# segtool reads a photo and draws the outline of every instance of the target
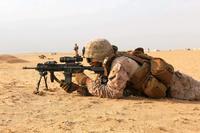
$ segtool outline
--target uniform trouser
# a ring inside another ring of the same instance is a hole
[[[187,75],[183,73],[181,73],[178,71],[176,71],[173,76],[172,82],[170,86],[170,89],[168,93],[170,97],[179,99],[190,100],[200,100],[200,81],[198,81]]]

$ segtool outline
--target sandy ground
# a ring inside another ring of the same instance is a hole
[[[45,91],[43,96],[39,96],[32,93],[36,86],[36,83],[39,77],[37,71],[22,70],[22,66],[34,66],[39,62],[43,62],[47,60],[38,58],[39,53],[31,53],[27,54],[14,54],[14,59],[8,55],[0,55],[0,129],[0,133],[20,133],[24,132],[31,133],[31,132],[38,133],[43,132],[50,133],[81,132],[92,133],[101,132],[103,133],[108,132],[147,133],[200,133],[200,101],[188,101],[172,99],[161,99],[157,100],[140,97],[131,97],[124,99],[106,99],[94,97],[82,97],[75,93],[71,94],[67,94],[61,89],[57,83],[51,83],[48,80],[51,91]],[[200,51],[171,51],[169,52],[152,52],[151,55],[161,57],[165,59],[170,63],[174,65],[176,70],[179,70],[194,77],[195,78],[200,80]],[[63,52],[56,55],[52,55],[48,53],[42,53],[50,59],[58,60],[59,57],[65,55]],[[41,89],[45,88],[42,83]]]

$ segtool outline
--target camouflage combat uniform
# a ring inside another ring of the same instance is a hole
[[[87,79],[79,82],[84,85],[86,84],[87,90],[88,88],[89,93],[95,96],[110,98],[119,98],[123,97],[124,91],[129,87],[129,83],[134,86],[130,89],[136,90],[136,89],[143,93],[147,96],[154,98],[161,98],[166,96],[166,92],[171,97],[179,99],[196,100],[200,100],[200,82],[195,80],[191,77],[179,72],[174,72],[172,76],[172,81],[171,78],[167,85],[160,83],[162,81],[157,79],[151,75],[153,73],[148,74],[150,71],[148,63],[143,63],[139,65],[134,59],[128,57],[122,56],[116,58],[110,62],[109,69],[105,69],[105,74],[108,78],[108,83],[102,83],[100,77],[94,81],[90,79],[84,74],[76,79]],[[104,59],[108,57],[111,58],[115,56],[116,51],[114,51],[112,46],[107,39],[95,39],[88,42],[85,47],[85,58],[91,60],[87,63],[95,62],[99,62],[104,64]],[[143,53],[143,49],[139,48],[138,50]],[[145,76],[144,81],[142,76]],[[87,78],[81,78],[85,76]]]
[[[110,74],[108,76],[108,80],[107,84],[102,84],[100,78],[94,81],[90,80],[90,81],[86,83],[87,87],[89,91],[92,95],[107,98],[119,98],[123,97],[123,93],[128,81],[129,81],[134,73],[140,66],[133,60],[127,57],[122,56],[117,58],[112,62]],[[170,86],[170,88],[168,92],[168,96],[174,98],[178,99],[191,100],[200,100],[200,82],[185,74],[176,71],[173,76],[172,82]]]
[[[185,74],[181,73],[177,71],[176,71],[173,76],[172,82],[170,86],[169,95],[170,97],[178,99],[191,100],[200,100],[200,82]]]
[[[131,77],[134,73],[139,67],[139,65],[133,60],[127,57],[121,56],[123,57],[118,57],[115,59],[113,61],[111,65],[111,70],[109,75],[108,76],[108,80],[107,84],[102,84],[100,79],[95,80],[97,81],[88,80],[90,81],[86,83],[86,85],[89,91],[92,95],[107,98],[119,98],[123,97],[123,92],[126,87],[127,83],[127,81],[129,81]]]

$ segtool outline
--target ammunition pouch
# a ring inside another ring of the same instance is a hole
[[[167,87],[161,82],[157,80],[154,76],[150,75],[149,75],[147,79],[146,83],[143,87],[143,90],[146,95],[152,98],[162,98],[166,96]]]
[[[147,78],[150,73],[150,64],[145,62],[146,63],[142,63],[144,64],[136,70],[136,71],[132,76],[130,80],[130,81],[132,84],[133,88],[141,91],[143,90],[143,87],[145,83],[147,80]]]
[[[150,62],[151,64],[151,74],[154,76],[164,84],[165,84],[168,88],[171,83],[171,82],[173,76],[174,70],[173,66],[165,62],[163,59],[159,58],[153,58],[153,60],[152,58]]]

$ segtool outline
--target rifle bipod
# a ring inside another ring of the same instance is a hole
[[[37,84],[36,91],[34,91],[34,94],[39,94],[40,95],[39,89],[40,83],[42,78],[44,78],[45,86],[46,87],[45,90],[48,90],[47,80],[47,76],[48,72],[46,71],[42,72],[39,72],[40,76],[39,80]]]

